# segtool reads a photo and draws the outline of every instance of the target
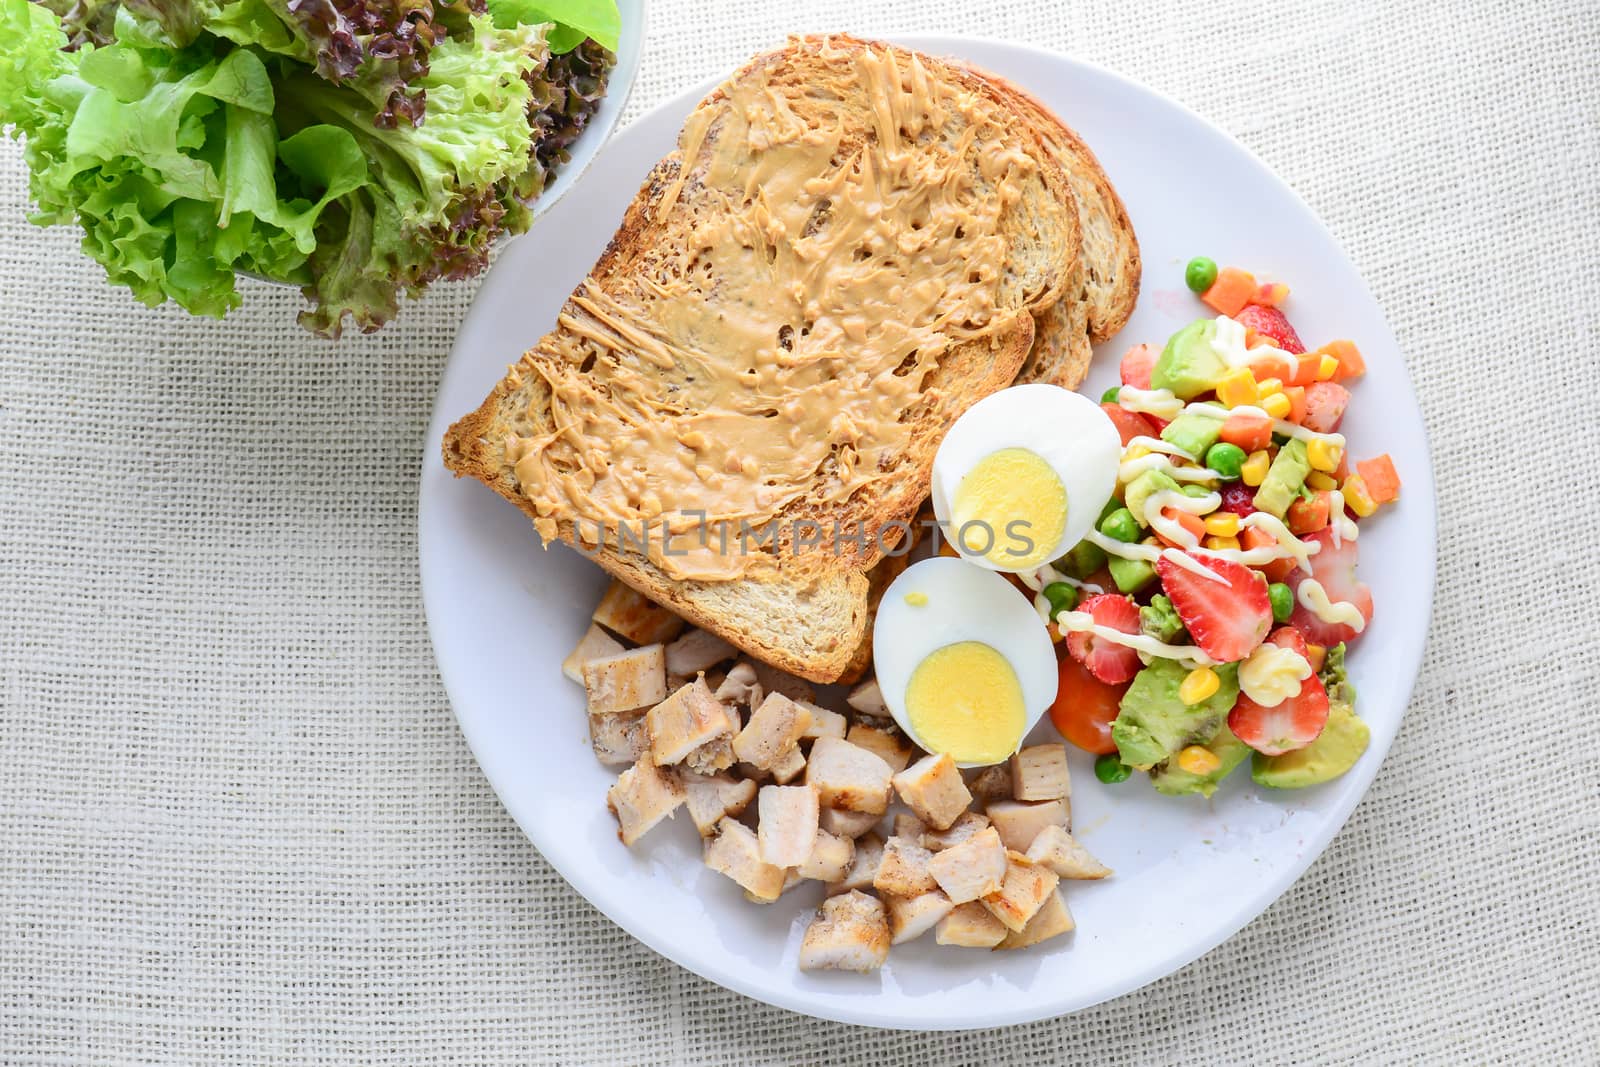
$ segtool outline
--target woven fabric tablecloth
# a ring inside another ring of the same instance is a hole
[[[297,331],[295,293],[251,286],[245,308],[222,323],[138,307],[77,252],[74,232],[29,227],[18,151],[0,154],[0,1063],[242,1064],[356,1062],[915,1065],[1079,1062],[1600,1063],[1600,658],[1594,621],[1600,586],[1594,399],[1600,326],[1600,14],[1594,2],[1305,4],[1109,2],[733,4],[656,0],[631,114],[797,30],[940,31],[1006,37],[1067,50],[1156,86],[1237,135],[1313,204],[1368,278],[1406,350],[1431,433],[1440,491],[1439,583],[1429,651],[1404,727],[1372,791],[1324,857],[1264,916],[1198,962],[1138,992],[1070,1018],[971,1035],[883,1033],[814,1021],[744,1000],[657,957],[592,909],[546,865],[505,813],[465,746],[436,675],[418,590],[414,497],[430,400],[472,287],[441,286],[381,334],[328,346]]]

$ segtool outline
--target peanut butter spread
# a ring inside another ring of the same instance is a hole
[[[1008,145],[990,103],[961,84],[933,78],[921,62],[876,49],[826,53],[823,72],[759,65],[743,72],[691,115],[679,137],[677,169],[652,207],[651,230],[628,270],[586,280],[526,365],[550,390],[549,413],[538,435],[508,437],[506,456],[548,542],[565,520],[590,544],[620,526],[651,526],[647,555],[671,578],[730,579],[773,564],[773,558],[704,536],[707,524],[761,526],[800,498],[819,506],[842,503],[879,480],[894,477],[912,432],[904,419],[923,394],[926,379],[952,344],[995,336],[1024,312],[1002,300],[1021,182],[1037,165],[1021,148]]]

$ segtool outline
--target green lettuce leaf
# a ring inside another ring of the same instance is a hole
[[[563,54],[571,51],[587,39],[592,39],[610,51],[616,52],[620,41],[621,19],[615,0],[488,0],[488,9],[497,27],[508,28],[521,24],[553,23],[554,27],[546,37],[552,54]]]

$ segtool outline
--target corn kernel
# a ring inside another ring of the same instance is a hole
[[[1320,672],[1325,662],[1327,650],[1325,646],[1308,643],[1307,648],[1308,661],[1314,672]]]
[[[1314,490],[1325,491],[1337,488],[1339,483],[1330,473],[1314,470],[1307,475],[1305,481],[1307,486]]]
[[[1240,517],[1235,513],[1218,511],[1207,516],[1204,521],[1204,527],[1207,534],[1219,537],[1230,537],[1237,536],[1240,530]]]
[[[1360,517],[1368,517],[1376,511],[1378,506],[1369,493],[1363,479],[1359,473],[1353,473],[1346,480],[1342,488],[1342,494],[1346,505]]]
[[[1188,773],[1200,776],[1206,776],[1216,771],[1221,765],[1221,760],[1216,754],[1202,746],[1190,745],[1179,752],[1177,759],[1180,768]]]
[[[1320,358],[1316,373],[1316,379],[1323,381],[1332,380],[1339,370],[1340,364],[1336,357],[1324,354]]]
[[[1147,447],[1143,445],[1130,445],[1124,450],[1122,461],[1125,462],[1136,459],[1142,458],[1151,454],[1151,450]]]
[[[1254,487],[1262,484],[1270,466],[1270,456],[1264,449],[1250,454],[1241,468],[1241,478],[1246,485]]]
[[[1272,377],[1258,382],[1257,388],[1259,396],[1264,398],[1274,394],[1283,392],[1284,387],[1282,382],[1279,378]]]
[[[1255,404],[1259,395],[1256,381],[1248,368],[1241,367],[1228,375],[1218,384],[1216,391],[1218,398],[1225,406],[1232,407]]]
[[[1275,419],[1284,419],[1289,415],[1292,409],[1292,403],[1281,391],[1270,395],[1261,401],[1259,406],[1270,416]]]
[[[1215,694],[1220,689],[1220,678],[1210,667],[1201,667],[1190,671],[1180,684],[1178,695],[1185,705],[1197,705]]]
[[[1204,540],[1204,547],[1213,551],[1236,550],[1240,549],[1240,542],[1237,536],[1207,536]]]
[[[1307,445],[1307,457],[1312,470],[1331,472],[1337,469],[1342,456],[1342,449],[1323,438],[1312,438]]]

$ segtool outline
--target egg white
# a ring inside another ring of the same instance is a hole
[[[992,534],[999,549],[992,557],[967,552],[951,524],[951,503],[963,478],[984,458],[1002,449],[1019,448],[1035,453],[1050,466],[1066,491],[1067,513],[1064,531],[1045,559],[1056,560],[1087,535],[1115,488],[1122,438],[1104,411],[1092,399],[1054,385],[1028,384],[999,391],[974,404],[954,423],[937,452],[932,469],[931,494],[935,514],[945,535],[968,562],[999,572],[1032,568],[1006,566],[1004,549],[1009,542],[1003,522]]]
[[[906,707],[906,689],[917,666],[935,650],[958,642],[975,641],[991,646],[1011,665],[1021,686],[1026,722],[1019,740],[1029,732],[1056,697],[1058,678],[1054,649],[1047,630],[1029,600],[1000,575],[952,557],[935,557],[913,564],[890,585],[880,602],[873,633],[874,672],[885,703],[899,727],[920,747],[928,748],[911,724]]]

